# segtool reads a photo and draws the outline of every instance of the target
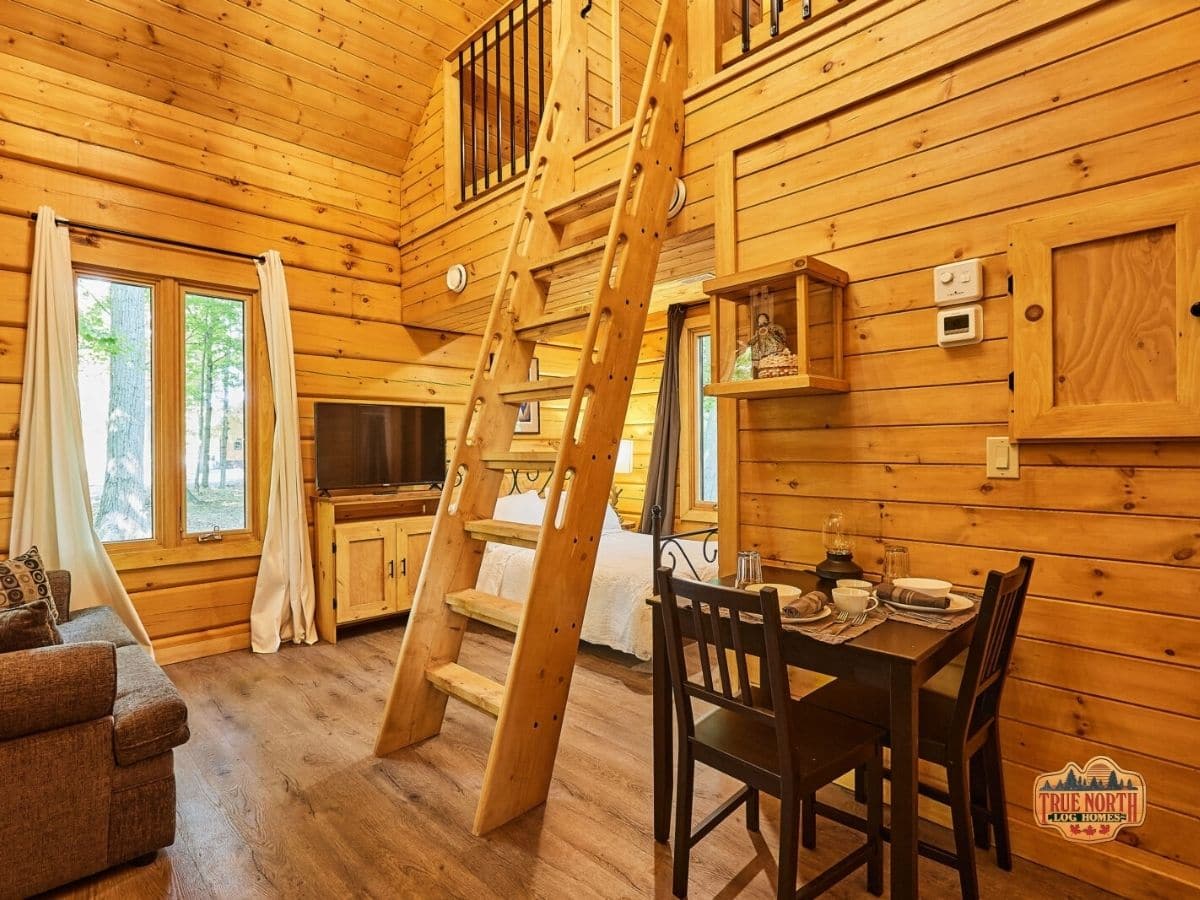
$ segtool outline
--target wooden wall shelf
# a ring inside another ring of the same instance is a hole
[[[797,375],[753,380],[713,383],[707,386],[705,392],[709,396],[740,399],[766,399],[783,397],[843,393],[849,391],[849,384],[847,380],[817,375]]]
[[[758,399],[848,392],[850,386],[843,376],[843,290],[849,279],[846,273],[817,259],[802,257],[706,281],[703,288],[711,298],[715,353],[713,380],[704,390],[708,396],[737,399]]]

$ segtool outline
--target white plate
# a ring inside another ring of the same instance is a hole
[[[831,608],[825,605],[821,611],[813,616],[805,618],[782,617],[782,622],[784,625],[793,624],[806,624],[822,620],[831,614]]]
[[[935,607],[908,605],[885,599],[883,602],[895,609],[914,612],[941,615],[957,614],[971,609],[974,605],[971,600],[963,596],[952,592],[947,594],[951,602],[945,610]]]

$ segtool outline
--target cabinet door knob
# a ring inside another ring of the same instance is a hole
[[[389,570],[389,577],[394,579],[395,575],[395,561],[390,559],[388,564]]]
[[[1197,300],[1191,305],[1190,310],[1191,315],[1196,318],[1200,318],[1200,300]]]

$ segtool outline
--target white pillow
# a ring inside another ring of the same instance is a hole
[[[604,520],[602,526],[602,534],[622,531],[623,527],[619,516],[611,504],[611,503],[606,504]],[[560,500],[560,507],[555,525],[561,525],[566,508],[568,493],[564,491]]]
[[[509,494],[498,499],[494,511],[493,518],[497,520],[511,522],[519,524],[541,525],[545,514],[545,502],[536,491],[529,491],[516,494]]]

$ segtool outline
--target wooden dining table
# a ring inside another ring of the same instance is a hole
[[[786,664],[832,676],[850,679],[887,690],[890,700],[891,728],[891,898],[916,898],[918,894],[918,696],[922,685],[969,645],[975,625],[974,617],[955,630],[942,630],[889,620],[842,644],[828,644],[796,630],[784,629],[782,649]],[[661,608],[656,597],[650,601],[653,608],[653,796],[655,840],[664,843],[668,840],[672,798],[673,708]],[[805,591],[826,587],[813,572],[764,567],[763,581],[794,585]],[[761,655],[761,625],[757,632],[750,628],[747,650]],[[695,638],[693,618],[680,617],[684,636]],[[732,576],[714,582],[732,586]]]

